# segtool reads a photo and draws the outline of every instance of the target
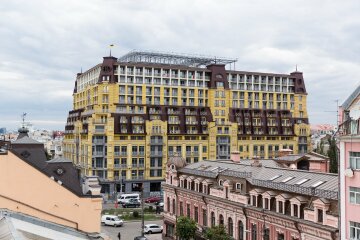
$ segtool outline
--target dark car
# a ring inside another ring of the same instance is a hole
[[[128,201],[122,204],[122,207],[125,208],[136,208],[140,207],[141,204],[140,203],[137,199],[129,199]]]
[[[145,203],[154,203],[162,201],[161,200],[161,198],[157,196],[152,196],[154,197],[149,197],[145,199]]]

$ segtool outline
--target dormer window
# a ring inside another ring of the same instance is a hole
[[[219,186],[223,186],[223,180],[219,180]]]
[[[238,191],[242,191],[242,184],[240,183],[236,183],[236,190]]]

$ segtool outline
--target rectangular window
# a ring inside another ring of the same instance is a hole
[[[350,168],[355,169],[360,169],[360,152],[350,152]]]
[[[203,226],[207,226],[207,210],[205,209],[203,209]]]
[[[191,218],[189,217],[191,217],[190,208],[190,204],[187,204],[187,217]]]
[[[199,212],[198,211],[198,207],[194,207],[194,215],[195,213],[194,219],[196,223],[199,223],[199,219],[198,216]]]
[[[349,188],[350,198],[350,203],[356,204],[360,204],[360,188],[355,187],[351,187]]]
[[[356,222],[354,222],[350,221],[350,238],[353,239],[360,239],[360,223]]]
[[[183,202],[180,202],[180,216],[183,216],[184,215],[183,210]]]

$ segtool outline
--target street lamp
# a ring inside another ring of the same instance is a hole
[[[141,228],[142,228],[141,232],[141,236],[144,237],[144,195],[143,191],[144,193],[144,188],[142,184],[141,189],[141,203],[142,217]]]

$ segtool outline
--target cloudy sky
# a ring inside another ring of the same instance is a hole
[[[117,0],[0,0],[0,125],[13,129],[19,126],[21,112],[28,112],[28,118],[37,128],[64,129],[67,113],[72,107],[72,91],[76,74],[81,68],[85,70],[102,61],[102,57],[108,54],[108,44],[115,44],[113,55],[120,56],[133,49],[164,51],[239,58],[236,66],[237,70],[289,73],[295,70],[295,66],[304,73],[308,95],[308,109],[311,123],[336,123],[336,99],[343,101],[360,82],[360,0],[335,1],[315,0],[311,1],[285,0],[258,1],[201,0],[131,0],[127,1]]]

